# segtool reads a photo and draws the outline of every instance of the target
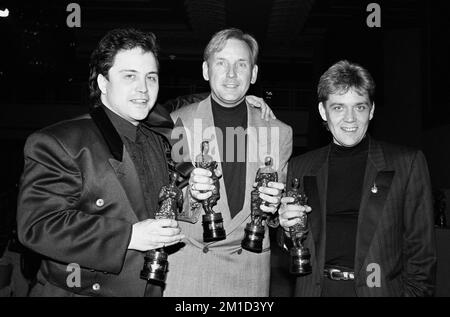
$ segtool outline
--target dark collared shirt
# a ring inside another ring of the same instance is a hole
[[[162,186],[168,184],[168,172],[165,151],[162,137],[143,124],[136,126],[121,117],[104,106],[105,111],[121,138],[134,163],[140,182],[144,196],[145,204],[149,217],[153,218],[158,206],[158,195]]]

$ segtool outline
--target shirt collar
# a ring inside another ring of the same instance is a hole
[[[136,138],[136,136],[137,126],[134,125],[128,121],[124,119],[112,111],[108,108],[106,106],[102,105],[107,115],[114,127],[117,131],[121,137],[126,137],[130,140],[134,142],[135,142]]]

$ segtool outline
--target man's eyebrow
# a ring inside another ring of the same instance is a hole
[[[123,69],[118,71],[120,72],[119,73],[127,72],[136,73],[140,73],[136,70],[132,69]],[[160,73],[157,71],[151,71],[146,74],[154,74],[158,75]]]
[[[246,62],[250,61],[250,59],[244,58],[239,58],[238,61],[246,61]],[[214,59],[219,60],[226,60],[226,59],[225,57],[221,57],[219,56]]]
[[[329,108],[330,107],[337,105],[341,105],[340,106],[344,105],[344,103],[339,103],[336,102],[329,104]]]

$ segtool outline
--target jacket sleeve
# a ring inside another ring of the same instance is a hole
[[[286,180],[288,168],[288,161],[291,156],[292,152],[293,144],[293,133],[292,128],[288,125],[287,131],[285,135],[281,136],[284,141],[280,149],[280,160],[279,177],[279,181],[285,183],[286,183]]]
[[[70,154],[60,140],[48,133],[39,132],[30,136],[25,144],[24,153],[24,167],[18,199],[17,219],[19,240],[27,247],[53,260],[65,263],[76,263],[82,267],[114,273],[118,273],[122,268],[131,236],[132,224],[120,219],[104,216],[108,210],[102,210],[102,214],[97,210],[80,209],[80,200],[85,184],[83,184],[83,172],[75,160],[75,155],[83,155],[79,153]],[[118,208],[117,204],[112,204],[109,208]]]
[[[404,208],[404,224],[405,228],[404,235],[403,254],[404,258],[405,268],[403,275],[405,287],[405,296],[432,296],[435,288],[436,260],[436,252],[432,202],[431,185],[426,160],[422,152],[419,151],[413,160],[406,189],[406,194]]]

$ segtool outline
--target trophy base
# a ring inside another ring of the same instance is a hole
[[[307,275],[311,273],[312,269],[310,261],[310,256],[311,258],[310,252],[308,248],[298,247],[293,247],[290,251],[291,260],[290,262],[290,266],[289,270],[291,274],[300,275]]]
[[[202,216],[203,234],[203,241],[208,242],[224,240],[226,238],[226,234],[223,225],[223,219],[221,213],[215,213]]]
[[[145,280],[160,283],[165,283],[166,275],[168,267],[168,263],[167,259],[168,255],[162,248],[159,249],[147,251],[145,258],[144,266],[140,273],[140,277]]]
[[[246,226],[245,230],[244,237],[241,243],[242,248],[249,251],[257,253],[261,253],[263,248],[263,243],[265,231],[265,227],[262,225],[258,225],[250,223],[249,222]]]

